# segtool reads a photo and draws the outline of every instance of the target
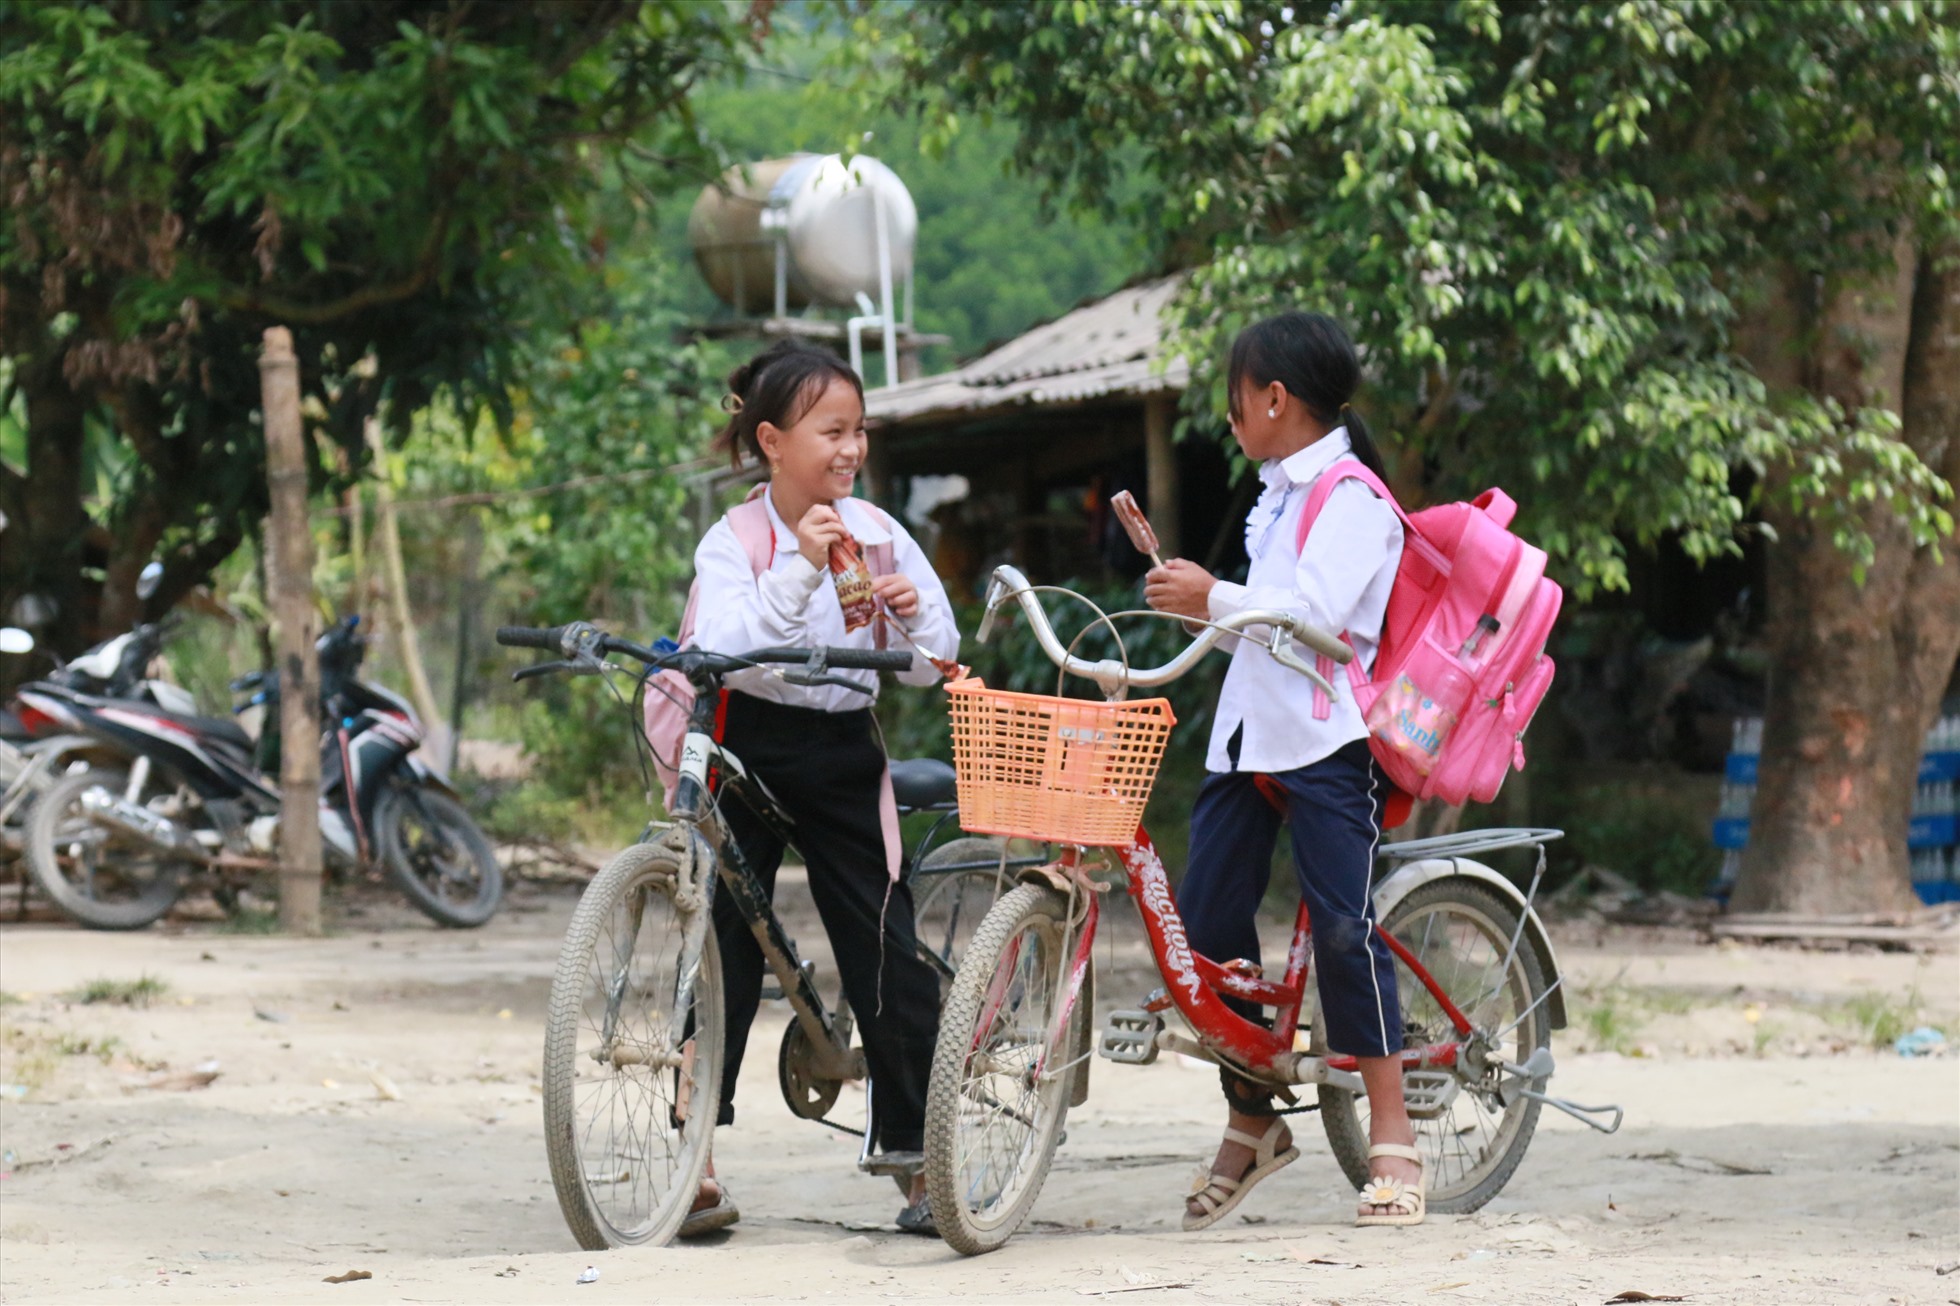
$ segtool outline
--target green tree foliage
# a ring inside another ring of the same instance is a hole
[[[1736,353],[1733,335],[1764,266],[1798,259],[1825,276],[1861,272],[1885,249],[1871,234],[1917,220],[1951,221],[1956,76],[1951,9],[1926,5],[1662,3],[1504,6],[1489,0],[1354,2],[1330,10],[1250,0],[1111,5],[1049,0],[889,8],[862,20],[863,44],[897,60],[896,102],[925,103],[928,137],[954,139],[975,113],[1016,127],[1015,163],[1088,212],[1122,212],[1148,225],[1167,260],[1196,268],[1183,325],[1199,374],[1192,410],[1218,411],[1217,365],[1233,331],[1284,305],[1322,306],[1348,322],[1367,351],[1372,403],[1413,480],[1456,494],[1495,480],[1526,486],[1524,527],[1560,557],[1579,586],[1624,586],[1623,542],[1674,534],[1696,558],[1731,550],[1746,509],[1733,469],[1803,468],[1790,493],[1826,515],[1844,502],[1826,489],[1840,469],[1855,468],[1854,496],[1890,503],[1924,542],[1952,530],[1944,484],[1897,438],[1896,406],[1845,413],[1826,398],[1772,394]],[[1870,546],[1854,517],[1836,513],[1832,527],[1854,552]],[[1124,161],[1138,159],[1151,185],[1125,186]]]
[[[179,0],[51,5],[0,0],[0,186],[10,210],[0,229],[0,407],[25,427],[0,464],[0,508],[10,521],[0,564],[0,609],[32,591],[59,605],[50,642],[63,652],[135,614],[134,575],[157,552],[167,570],[153,609],[166,608],[236,547],[265,508],[255,355],[263,326],[283,322],[296,333],[316,439],[342,448],[319,469],[343,476],[361,463],[360,420],[385,396],[397,427],[445,389],[466,404],[504,406],[524,332],[544,329],[563,306],[551,288],[596,259],[593,172],[616,154],[629,191],[713,172],[687,100],[695,83],[753,40],[768,6],[684,0],[470,3]],[[90,463],[110,473],[99,496]]]

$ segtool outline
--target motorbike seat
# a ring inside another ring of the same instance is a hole
[[[146,706],[146,713],[202,735],[249,750],[253,747],[253,741],[246,731],[231,718],[183,714]]]
[[[895,800],[900,807],[925,808],[952,802],[955,796],[956,772],[949,763],[934,757],[893,761],[890,765]]]

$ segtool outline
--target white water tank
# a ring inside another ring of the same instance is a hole
[[[872,157],[804,154],[730,169],[720,185],[705,187],[689,215],[689,238],[701,273],[718,296],[743,313],[766,313],[774,310],[778,241],[786,253],[785,307],[798,308],[812,303],[851,308],[860,293],[876,301],[880,298],[879,208],[894,281],[903,282],[911,273],[918,210],[903,182],[887,167]]]

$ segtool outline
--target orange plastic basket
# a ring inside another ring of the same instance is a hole
[[[1165,698],[1109,703],[990,689],[975,677],[947,685],[960,822],[966,831],[1081,845],[1126,846],[1134,841],[1175,717]]]

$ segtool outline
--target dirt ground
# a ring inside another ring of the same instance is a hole
[[[703,1245],[594,1254],[578,1251],[560,1219],[545,1168],[537,1080],[545,994],[572,892],[526,887],[486,930],[444,934],[377,900],[314,943],[190,928],[117,937],[51,926],[0,926],[0,1081],[26,1090],[0,1095],[0,1301],[27,1302],[505,1302],[1065,1300],[1120,1294],[1124,1301],[1602,1303],[1627,1290],[1703,1303],[1960,1302],[1960,1059],[1903,1059],[1873,1041],[1923,1021],[1960,1035],[1960,958],[1699,945],[1687,938],[1567,927],[1558,934],[1574,1007],[1553,1087],[1579,1101],[1623,1104],[1626,1127],[1608,1138],[1548,1111],[1519,1174],[1487,1209],[1409,1230],[1353,1230],[1349,1193],[1312,1116],[1295,1117],[1304,1154],[1214,1231],[1179,1233],[1180,1199],[1222,1124],[1212,1072],[1174,1057],[1144,1069],[1099,1062],[1029,1227],[1001,1252],[975,1260],[884,1228],[899,1206],[892,1183],[855,1173],[855,1140],[789,1116],[772,1073],[787,1008],[765,1003],[737,1100],[740,1123],[718,1140],[717,1159],[745,1214],[734,1231]],[[1131,1005],[1151,984],[1137,968],[1135,912],[1119,904],[1104,1004]],[[830,972],[801,884],[787,874],[782,892],[792,931]],[[91,981],[160,980],[148,1007],[77,999]],[[847,1089],[834,1115],[854,1121],[863,1096]],[[374,1278],[336,1286],[321,1280],[353,1268]]]

